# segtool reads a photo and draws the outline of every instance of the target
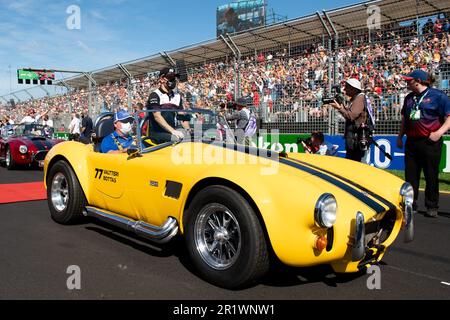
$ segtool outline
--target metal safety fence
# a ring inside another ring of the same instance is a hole
[[[352,77],[360,79],[367,94],[371,99],[377,121],[377,134],[394,134],[398,131],[401,109],[407,90],[401,76],[416,68],[425,68],[435,75],[437,81],[436,86],[450,94],[449,84],[450,74],[450,46],[448,27],[450,3],[443,0],[383,0],[364,2],[360,4],[319,13],[285,22],[216,39],[91,72],[87,75],[74,77],[60,82],[61,87],[67,89],[57,95],[37,99],[32,93],[28,102],[21,99],[15,103],[15,108],[0,106],[6,112],[18,118],[31,108],[39,110],[51,109],[51,115],[67,127],[71,113],[79,113],[86,109],[94,116],[101,112],[118,108],[139,109],[141,104],[145,106],[150,92],[158,87],[158,70],[169,65],[182,71],[184,80],[178,87],[186,106],[215,109],[221,104],[239,97],[245,97],[259,117],[263,128],[295,133],[305,133],[318,130],[330,134],[343,134],[343,120],[339,114],[322,103],[322,98],[335,95],[335,86],[341,87],[345,80]],[[1,97],[5,102],[16,97]]]

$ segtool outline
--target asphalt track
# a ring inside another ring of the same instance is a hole
[[[416,217],[416,238],[413,243],[403,244],[401,235],[386,255],[381,265],[381,290],[369,290],[366,285],[370,275],[364,273],[353,275],[334,275],[327,266],[308,268],[291,268],[278,266],[259,284],[248,289],[237,291],[224,290],[211,285],[197,277],[186,260],[180,240],[176,240],[171,244],[161,247],[99,222],[92,221],[82,225],[62,226],[51,221],[46,201],[41,201],[0,205],[0,299],[133,299],[208,300],[212,299],[238,300],[362,299],[450,299],[450,195],[441,195],[440,217],[436,219],[425,218],[420,212]],[[42,180],[42,170],[9,171],[0,167],[0,183],[13,183],[37,181]],[[66,272],[69,265],[78,265],[81,270],[81,290],[68,290],[66,283],[69,276]]]

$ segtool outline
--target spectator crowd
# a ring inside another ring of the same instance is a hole
[[[450,78],[450,46],[449,21],[444,14],[444,18],[427,19],[418,36],[416,24],[405,27],[391,25],[370,35],[366,32],[348,34],[340,40],[338,52],[330,54],[322,43],[296,46],[270,51],[261,52],[244,57],[239,64],[241,96],[245,98],[269,121],[294,121],[299,110],[308,118],[327,119],[328,109],[322,108],[321,101],[327,91],[329,82],[328,67],[333,64],[333,56],[337,56],[338,76],[339,83],[351,77],[361,80],[374,106],[377,120],[397,120],[401,118],[400,111],[407,92],[406,84],[400,76],[420,67],[435,74],[441,73]],[[235,89],[235,67],[231,61],[222,60],[188,67],[187,81],[179,84],[178,89],[183,97],[186,106],[201,108],[218,108],[220,103],[232,100]],[[89,102],[89,89],[79,89],[66,94],[15,103],[14,109],[0,103],[0,119],[3,124],[6,120],[18,123],[32,111],[36,114],[48,114],[57,126],[56,130],[66,131],[73,120],[74,115],[86,113]],[[157,75],[150,73],[134,79],[128,87],[126,81],[121,80],[98,86],[94,89],[93,95],[96,100],[96,113],[121,108],[126,109],[129,99],[136,110],[139,103],[145,105],[150,92],[158,87]]]

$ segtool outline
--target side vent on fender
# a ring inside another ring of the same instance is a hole
[[[182,184],[174,181],[171,181],[167,180],[166,183],[165,189],[165,193],[164,195],[171,198],[178,199],[180,196],[182,188]]]

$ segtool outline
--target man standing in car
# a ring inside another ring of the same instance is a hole
[[[188,130],[190,129],[189,125],[190,115],[176,114],[175,110],[183,110],[183,102],[180,94],[174,91],[177,86],[177,79],[179,76],[173,68],[165,68],[160,71],[159,78],[159,88],[151,93],[148,99],[146,106],[147,110],[158,109],[172,109],[169,111],[161,111],[149,113],[150,137],[155,143],[161,143],[171,141],[173,135],[178,139],[183,139],[185,134],[181,131],[175,129],[176,125],[176,120],[180,120],[184,129]]]

